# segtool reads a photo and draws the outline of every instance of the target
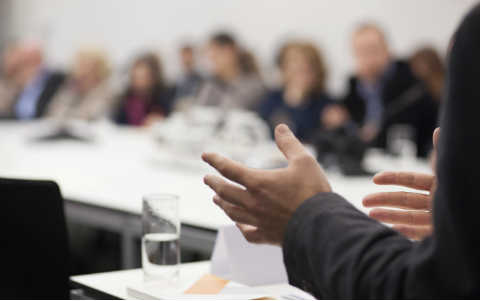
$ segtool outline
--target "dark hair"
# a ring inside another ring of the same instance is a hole
[[[250,51],[244,50],[240,50],[238,57],[239,65],[243,73],[249,75],[259,75],[259,70],[256,58],[255,57]]]
[[[236,53],[238,59],[238,63],[242,73],[247,74],[252,74],[259,75],[259,70],[258,65],[254,55],[249,51],[242,48],[238,46],[236,40],[232,34],[225,32],[219,32],[210,37],[210,42],[218,45],[224,47],[231,47]]]
[[[225,46],[236,47],[237,45],[237,43],[233,35],[229,33],[225,32],[219,32],[215,34],[210,38],[210,42],[212,42],[221,46]]]
[[[313,91],[318,92],[323,92],[326,88],[327,71],[326,66],[324,60],[320,51],[313,43],[307,42],[297,42],[288,42],[281,47],[276,57],[276,62],[278,67],[283,70],[285,63],[285,58],[288,51],[292,49],[296,49],[300,51],[308,59],[313,71],[315,74],[315,81]]]
[[[445,67],[442,59],[438,52],[432,47],[427,46],[419,49],[411,56],[409,60],[411,65],[414,66],[415,64],[422,63],[426,65],[428,70],[426,74],[417,74],[421,77],[420,79],[424,81],[432,94],[440,100],[443,92],[443,88],[445,73]]]
[[[136,58],[132,66],[132,70],[138,66],[141,65],[146,65],[150,70],[152,74],[153,78],[154,86],[158,86],[163,87],[165,86],[164,76],[163,73],[163,69],[159,59],[158,56],[153,53],[146,53]]]

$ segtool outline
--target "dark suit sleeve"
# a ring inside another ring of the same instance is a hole
[[[298,208],[288,225],[284,243],[284,258],[291,283],[324,298],[405,298],[409,299],[424,298],[449,298],[460,299],[480,296],[480,237],[477,232],[480,227],[480,207],[478,185],[478,172],[480,168],[480,149],[478,123],[478,113],[480,109],[480,5],[465,18],[457,33],[450,57],[447,95],[439,147],[438,178],[438,188],[434,198],[434,234],[421,242],[413,243],[386,227],[362,214],[339,195],[332,193],[319,194],[308,200]]]

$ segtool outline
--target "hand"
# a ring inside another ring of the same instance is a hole
[[[371,194],[367,196],[362,200],[365,207],[388,207],[404,210],[397,210],[378,208],[371,210],[369,215],[378,221],[393,224],[393,228],[411,239],[419,240],[431,234],[433,229],[431,212],[433,195],[435,188],[435,176],[410,172],[384,172],[376,175],[373,180],[376,184],[383,185],[397,185],[425,191],[428,193],[400,192],[386,192]]]
[[[433,196],[436,188],[436,177],[432,175],[421,174],[409,172],[387,172],[378,174],[374,178],[374,183],[381,185],[398,185],[415,189],[422,190],[428,193],[396,192],[377,193],[369,195],[364,198],[363,203],[365,207],[389,207],[405,210],[374,209],[370,212],[370,216],[380,221],[393,224],[393,228],[411,239],[419,240],[431,234],[433,230],[431,209]],[[438,128],[434,131],[433,138],[434,150],[432,156],[433,160],[433,169],[435,172],[436,156],[440,129]]]
[[[373,124],[365,124],[360,130],[360,138],[365,142],[370,142],[376,138],[378,134],[379,130],[377,126]]]
[[[321,118],[323,125],[328,129],[335,129],[343,125],[349,118],[348,113],[342,106],[338,105],[330,105],[324,109]]]
[[[147,115],[143,123],[143,126],[146,127],[150,127],[156,123],[157,123],[165,119],[165,117],[163,114],[157,113],[151,113]]]
[[[286,227],[293,213],[305,200],[321,192],[330,192],[331,188],[323,170],[317,162],[305,149],[285,124],[281,124],[275,130],[275,138],[277,145],[289,162],[288,167],[275,170],[260,170],[248,168],[241,164],[214,153],[206,153],[202,155],[202,159],[216,169],[225,177],[235,183],[228,182],[219,176],[209,175],[204,178],[204,182],[215,191],[214,201],[236,223],[240,230],[248,241],[258,243],[266,243],[278,245],[282,245]]]

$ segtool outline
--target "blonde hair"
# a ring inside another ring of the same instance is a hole
[[[94,71],[99,81],[103,81],[109,77],[111,73],[111,66],[106,52],[100,49],[91,47],[81,48],[76,54],[75,57],[75,61],[78,61],[80,59],[84,59],[93,62],[94,67]]]

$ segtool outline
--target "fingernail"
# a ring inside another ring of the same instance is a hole
[[[288,126],[284,124],[280,124],[277,128],[279,133],[282,134],[286,134],[290,131],[289,130]]]

